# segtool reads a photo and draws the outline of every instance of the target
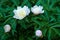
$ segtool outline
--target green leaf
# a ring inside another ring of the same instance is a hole
[[[58,23],[54,25],[51,26],[54,28],[60,27],[60,24]]]
[[[14,36],[14,32],[16,32],[16,20],[15,19],[11,19],[10,22],[9,22],[12,28],[12,33]]]
[[[26,29],[27,27],[24,21],[18,21],[18,22],[21,26],[22,28]]]
[[[54,28],[52,28],[55,32],[57,34],[60,36],[60,32],[58,31]]]
[[[48,40],[51,40],[51,29],[49,29],[48,34]]]
[[[18,0],[10,0],[15,4],[13,5],[19,6],[17,5],[21,2]]]

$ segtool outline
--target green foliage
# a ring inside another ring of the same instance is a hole
[[[60,0],[0,0],[0,40],[60,40],[60,37],[59,39],[60,35]],[[15,10],[17,6],[23,6],[26,5],[30,8],[35,5],[42,5],[44,8],[44,12],[45,10],[44,14],[36,15],[35,15],[32,13],[30,13],[30,15],[26,17],[22,20],[17,20],[13,18],[13,14],[14,16],[13,12],[14,8]],[[43,34],[43,38],[39,38],[35,36],[35,30],[37,30],[38,29],[42,30]],[[11,31],[9,33],[5,33],[3,28],[5,24],[10,24],[11,26]]]

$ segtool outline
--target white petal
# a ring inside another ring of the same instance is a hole
[[[15,14],[17,10],[15,9],[13,11]]]
[[[44,13],[44,10],[42,10],[41,13]]]
[[[36,5],[32,8],[37,8],[39,6]]]
[[[19,17],[15,15],[15,16],[12,17],[14,18],[19,19]]]
[[[26,11],[26,15],[29,15],[30,11],[30,9],[26,6],[25,6],[22,8]]]
[[[27,6],[22,7],[25,8],[27,8]]]
[[[22,8],[19,6],[18,5],[17,10]]]
[[[13,17],[14,18],[16,18],[15,14]]]
[[[39,7],[42,11],[43,7],[43,6],[39,6]]]

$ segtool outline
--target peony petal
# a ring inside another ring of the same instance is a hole
[[[39,6],[39,7],[42,11],[43,7],[43,6]]]
[[[13,11],[15,14],[17,10],[15,9]]]
[[[44,10],[42,10],[41,13],[44,13]]]
[[[36,5],[32,8],[37,8],[39,6]]]
[[[17,10],[22,8],[19,6],[18,5]]]
[[[26,15],[29,15],[30,11],[28,7],[26,6],[25,6],[22,8],[26,11]]]

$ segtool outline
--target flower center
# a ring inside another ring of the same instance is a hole
[[[21,16],[25,16],[26,14],[27,13],[23,10],[18,14]]]

